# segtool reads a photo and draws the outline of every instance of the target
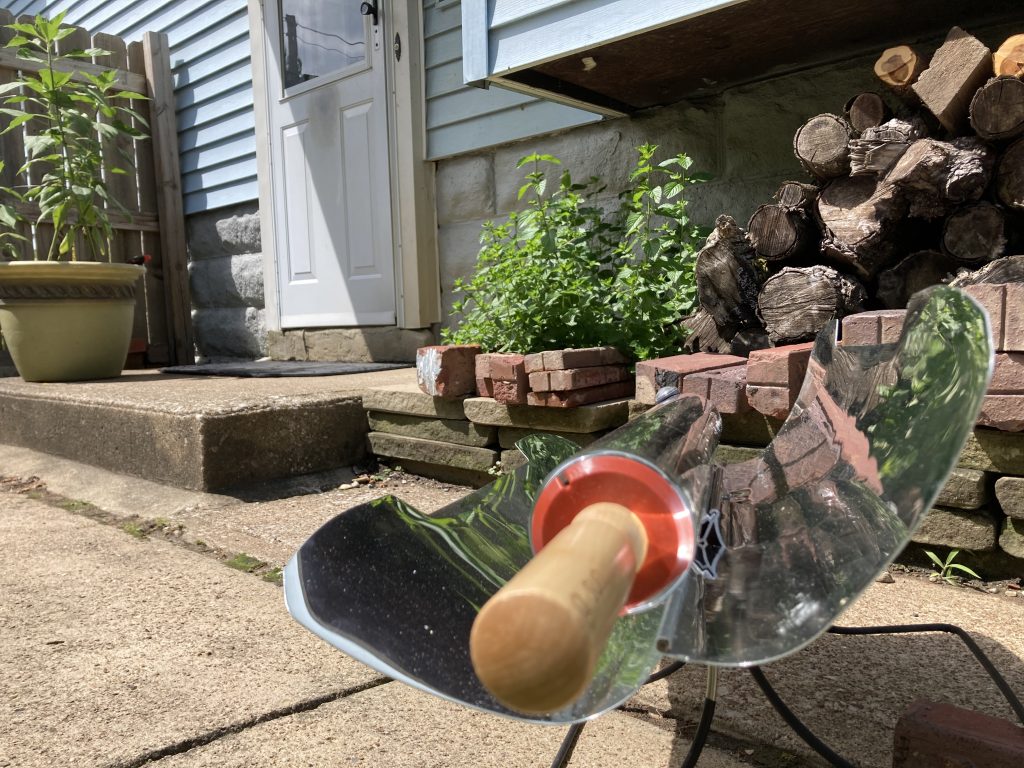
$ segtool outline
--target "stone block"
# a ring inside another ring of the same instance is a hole
[[[634,399],[629,401],[629,407],[628,418],[631,420],[641,415],[652,408],[654,404],[643,403]]]
[[[781,386],[798,390],[804,379],[809,358],[814,345],[812,341],[807,343],[797,344],[752,351],[748,357],[746,380],[748,385],[765,386]]]
[[[1010,432],[1019,432],[1024,431],[1024,394],[985,395],[977,421],[978,425]]]
[[[496,477],[489,472],[485,472],[446,465],[405,459],[392,462],[408,473],[437,480],[441,482],[476,488],[480,488],[494,481]]]
[[[273,330],[267,332],[267,355],[274,360],[289,361],[307,361],[307,355],[303,330],[278,331]]]
[[[527,405],[553,408],[576,408],[580,406],[634,396],[635,383],[630,380],[564,392],[528,392],[527,397]]]
[[[490,217],[495,214],[495,195],[493,162],[490,155],[476,155],[453,158],[438,164],[435,180],[438,224],[442,226],[450,223]]]
[[[1024,733],[1018,724],[975,711],[943,703],[918,700],[912,704],[897,721],[893,744],[893,768],[947,768],[951,766],[970,766],[974,768],[1004,768],[1015,765],[1024,765]]]
[[[264,307],[264,291],[262,254],[252,253],[190,261],[188,268],[192,305],[199,308],[228,307]]]
[[[979,508],[987,504],[990,500],[990,475],[982,471],[959,468],[955,468],[935,501],[936,506],[949,507],[970,510]]]
[[[1002,351],[1004,328],[1006,285],[1002,284],[981,284],[979,285],[967,286],[962,289],[980,304],[988,312],[993,348],[997,351]]]
[[[856,346],[895,343],[899,341],[906,313],[905,309],[886,309],[859,313],[842,318],[841,343]]]
[[[1007,517],[1003,521],[1002,528],[998,542],[1001,549],[1008,554],[1014,557],[1024,559],[1024,520]]]
[[[544,430],[513,427],[499,427],[498,432],[498,438],[499,446],[505,450],[515,448],[518,440],[531,435],[552,435],[566,439],[581,447],[585,448],[607,432],[583,433],[555,432]]]
[[[1013,352],[1011,353],[995,353],[994,358],[994,369],[988,390],[988,394],[1011,394],[1024,393],[1024,354]]]
[[[475,369],[475,358],[480,352],[480,347],[476,345],[434,345],[423,347],[417,350],[416,360],[417,382],[422,391],[429,395],[446,399],[454,399],[473,394],[476,388]]]
[[[375,455],[393,459],[415,461],[427,464],[441,465],[479,472],[487,472],[497,461],[498,455],[495,450],[461,445],[440,441],[423,439],[379,432],[369,432],[368,437],[371,450]]]
[[[359,328],[340,328],[305,330],[304,335],[308,361],[316,362],[415,362],[417,349],[435,343],[434,334],[428,329],[402,329],[395,327],[363,327]]]
[[[466,420],[439,419],[420,416],[371,411],[367,414],[370,430],[405,436],[484,448],[497,442],[497,427],[474,424]]]
[[[526,464],[527,460],[524,454],[516,448],[501,451],[500,457],[501,466],[504,471],[512,471]]]
[[[975,551],[988,551],[996,548],[997,526],[994,516],[986,510],[970,511],[935,507],[927,513],[911,540],[916,543]]]
[[[743,366],[735,366],[727,368],[687,375],[683,382],[682,392],[696,394],[704,398],[714,406],[720,414],[736,414],[751,410],[746,395],[747,368]]]
[[[475,423],[493,425],[501,427],[517,427],[559,432],[580,433],[590,433],[616,427],[626,423],[628,416],[628,401],[624,399],[571,409],[539,408],[527,406],[506,406],[488,398],[468,398],[463,403],[466,417]]]
[[[1011,475],[1024,475],[1024,435],[983,428],[975,430],[967,439],[958,463],[960,467]]]
[[[256,204],[252,203],[188,216],[187,221],[188,250],[191,261],[230,255],[261,253],[260,219]]]
[[[575,390],[623,381],[629,378],[629,370],[624,366],[597,366],[593,367],[569,369],[565,370],[541,371],[529,374],[529,383],[532,390],[537,392],[564,391]]]
[[[653,405],[658,389],[669,386],[680,388],[685,377],[691,374],[733,366],[746,364],[746,358],[737,356],[706,353],[696,353],[638,362],[636,366],[637,392],[636,400]]]
[[[409,384],[371,389],[364,393],[362,399],[363,407],[368,411],[374,411],[412,415],[446,419],[465,420],[467,416],[464,406],[464,401],[456,400],[445,400],[433,397],[422,392],[416,384]]]
[[[247,358],[251,359],[264,357],[266,350],[265,310],[249,307],[238,307],[236,308],[213,308],[192,310],[192,319],[198,351],[201,357],[207,360],[213,360],[225,358]]]
[[[1024,521],[1024,478],[1018,477],[1001,477],[996,480],[994,488],[996,497],[1004,514],[1014,519]]]
[[[473,274],[480,248],[480,239],[484,219],[479,220],[448,224],[438,228],[438,240],[439,268],[441,285],[442,317],[447,319],[447,324],[454,329],[458,327],[458,321],[453,316],[453,305],[456,298],[453,288],[457,278],[469,279]]]
[[[787,417],[796,397],[796,393],[788,387],[760,386],[751,386],[747,385],[746,392],[748,402],[753,409],[773,419],[783,420]]]

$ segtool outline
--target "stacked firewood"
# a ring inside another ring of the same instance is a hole
[[[771,202],[757,208],[744,230],[730,216],[721,216],[697,259],[696,274],[700,310],[684,322],[692,333],[687,345],[690,350],[746,354],[749,350],[811,339],[830,319],[872,308],[903,308],[913,292],[981,268],[1024,247],[1024,34],[1011,37],[995,52],[956,26],[929,61],[908,45],[885,50],[874,67],[885,93],[859,93],[846,104],[843,113],[812,116],[794,135],[794,152],[814,182],[785,182]]]

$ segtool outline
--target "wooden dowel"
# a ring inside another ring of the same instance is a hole
[[[586,689],[616,620],[626,600],[636,574],[646,555],[647,537],[642,523],[628,508],[615,503],[598,503],[586,507],[483,607],[473,625],[470,638],[471,659],[479,679],[498,701],[511,709],[530,714],[550,713],[566,707]]]

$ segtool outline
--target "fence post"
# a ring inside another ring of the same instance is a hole
[[[194,360],[194,338],[191,320],[191,303],[187,267],[187,253],[175,118],[173,88],[166,33],[146,32],[143,39],[145,70],[149,96],[151,117],[150,134],[152,139],[157,187],[157,199],[168,325],[172,335],[172,361],[176,364],[192,364]]]

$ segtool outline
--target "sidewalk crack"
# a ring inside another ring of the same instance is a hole
[[[205,746],[227,736],[240,733],[259,725],[293,715],[314,710],[322,706],[383,685],[392,682],[391,678],[381,676],[365,683],[306,700],[284,707],[183,740],[158,749],[148,751],[131,760],[109,764],[105,768],[139,768],[167,757],[185,753],[195,748]]]

